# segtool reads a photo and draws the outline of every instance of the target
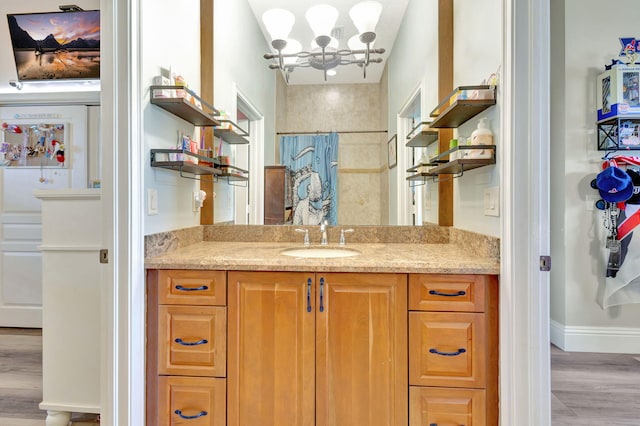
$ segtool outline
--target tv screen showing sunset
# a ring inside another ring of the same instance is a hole
[[[17,70],[18,80],[24,81],[81,79],[93,80],[100,78],[100,11],[76,11],[27,14],[8,14],[8,23]]]

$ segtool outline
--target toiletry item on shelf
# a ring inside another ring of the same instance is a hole
[[[153,80],[153,84],[157,86],[170,86],[170,80],[168,77],[161,75],[155,76]],[[163,89],[161,90],[157,90],[153,91],[153,98],[167,98],[171,96],[171,91]]]
[[[479,120],[478,127],[471,133],[471,145],[493,145],[493,134],[486,124],[486,118],[484,117]],[[491,158],[493,154],[491,149],[474,149],[468,151],[466,158],[480,159]]]

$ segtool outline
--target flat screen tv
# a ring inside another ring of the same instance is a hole
[[[100,10],[83,11],[7,14],[10,35],[19,81],[68,80],[95,80],[100,78]]]

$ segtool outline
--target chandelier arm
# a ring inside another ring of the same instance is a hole
[[[370,55],[370,43],[367,42],[366,45],[364,62],[365,74],[365,79],[366,77],[366,67],[369,63]]]
[[[325,49],[326,48],[322,47],[322,65],[324,77],[324,80],[326,83],[327,79],[327,73],[325,57]]]

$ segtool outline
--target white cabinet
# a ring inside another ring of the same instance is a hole
[[[43,341],[43,399],[39,407],[48,412],[46,426],[67,426],[72,413],[100,413],[101,325],[101,278],[102,272],[99,261],[99,253],[101,245],[101,206],[99,189],[35,190],[34,195],[42,201],[42,237]]]

